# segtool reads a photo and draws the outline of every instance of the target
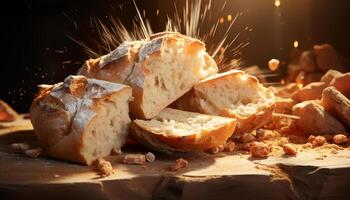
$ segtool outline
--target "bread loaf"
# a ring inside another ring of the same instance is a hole
[[[42,87],[32,104],[30,110],[31,120],[36,134],[43,148],[48,155],[57,158],[89,165],[98,158],[109,155],[113,148],[120,148],[124,143],[127,136],[131,121],[128,114],[129,109],[128,104],[132,94],[132,90],[129,86],[92,79],[88,79],[82,76],[69,76],[61,83]]]
[[[197,83],[202,79],[218,71],[215,61],[206,53],[205,45],[198,40],[173,32],[164,32],[153,35],[149,40],[125,42],[109,54],[96,59],[91,59],[85,62],[84,66],[79,70],[78,74],[93,78],[130,85],[133,89],[133,94],[134,100],[130,105],[131,114],[133,118],[138,118],[149,119],[157,115],[159,112],[192,88]]]
[[[227,72],[213,75],[201,81],[199,84],[195,85],[193,89],[182,97],[171,106],[173,106],[179,109],[213,115],[236,118],[237,120],[237,126],[235,131],[235,135],[239,135],[246,132],[249,132],[266,124],[271,120],[275,102],[275,97],[272,91],[260,84],[256,78],[239,70],[232,70]]]
[[[232,134],[235,128],[236,123],[236,119],[201,114],[197,113],[183,111],[169,108],[165,108],[154,118],[150,120],[134,120],[131,127],[131,136],[138,142],[157,151],[169,153],[172,152],[184,152],[194,150],[204,150],[216,147],[220,145],[224,145],[226,141]]]

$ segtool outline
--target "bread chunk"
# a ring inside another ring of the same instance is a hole
[[[131,134],[134,139],[140,143],[154,150],[167,153],[176,152],[184,152],[194,150],[205,150],[225,144],[227,139],[231,136],[235,128],[236,123],[236,119],[201,114],[197,113],[183,111],[169,108],[166,108],[160,112],[158,116],[150,120],[134,120],[131,127]]]
[[[328,87],[325,89],[323,91],[321,102],[321,103],[324,107],[326,111],[332,114],[344,124],[349,128],[350,128],[350,100],[347,98],[334,87],[332,86],[333,87]]]
[[[311,100],[296,104],[293,108],[293,114],[301,118],[295,121],[298,127],[305,131],[306,134],[320,135],[331,134],[341,133],[345,132],[345,127],[335,118],[329,113],[319,104],[315,100]]]
[[[132,97],[132,90],[129,86],[92,79],[88,79],[82,76],[69,76],[61,83],[56,84],[41,90],[33,102],[30,110],[31,120],[36,134],[43,148],[47,154],[53,157],[61,159],[80,163],[90,165],[98,158],[109,155],[113,148],[120,148],[125,142],[127,136],[131,121],[128,114],[129,109],[128,104]]]
[[[309,100],[321,99],[323,89],[327,87],[327,84],[323,82],[314,82],[309,84],[297,91],[292,95],[292,98],[296,101],[301,102]]]
[[[133,118],[149,119],[157,115],[163,109],[187,92],[197,83],[202,79],[218,71],[215,61],[206,53],[205,45],[201,41],[173,32],[162,32],[154,35],[148,40],[128,42],[124,42],[116,49],[110,53],[97,59],[91,59],[85,62],[84,66],[79,70],[78,74],[93,78],[105,80],[117,83],[121,83],[129,85],[133,88],[133,93],[134,101],[131,102],[130,107],[131,114]]]
[[[203,80],[199,84],[195,85],[193,89],[174,103],[174,107],[182,110],[186,110],[206,114],[235,118],[237,119],[237,126],[235,131],[235,135],[238,136],[244,133],[249,132],[265,125],[272,119],[272,113],[274,109],[275,97],[272,91],[260,84],[256,78],[239,70],[231,70],[223,73],[213,75]]]

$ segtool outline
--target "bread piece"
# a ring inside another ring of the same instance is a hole
[[[190,112],[183,111],[169,108],[166,108],[160,112],[158,116],[150,120],[134,120],[131,127],[131,134],[134,139],[140,143],[157,151],[168,153],[177,151],[184,152],[194,150],[206,150],[220,145],[224,145],[226,141],[232,134],[235,128],[236,123],[235,119],[213,116]]]
[[[61,159],[80,163],[90,165],[98,158],[109,155],[113,148],[120,148],[125,142],[127,136],[131,121],[128,114],[128,104],[132,94],[132,90],[129,86],[92,79],[88,79],[82,76],[69,76],[61,83],[49,86],[41,90],[33,102],[30,109],[31,119],[36,134],[43,148],[47,154],[53,157]]]
[[[294,100],[300,102],[310,100],[321,99],[323,89],[327,87],[327,84],[323,82],[313,82],[300,89],[293,94],[292,97]]]
[[[0,101],[0,122],[7,122],[14,121],[19,118],[19,117],[18,113],[11,108],[7,103],[1,100]]]
[[[347,98],[334,87],[329,87],[325,89],[324,88],[322,96],[321,103],[324,107],[326,111],[332,114],[344,124],[348,127],[350,128],[350,100]]]
[[[350,72],[343,74],[337,76],[333,79],[329,85],[329,86],[333,86],[340,92],[347,97],[350,98]]]
[[[342,73],[336,70],[331,69],[329,70],[322,76],[320,81],[323,82],[325,82],[328,86],[334,78],[339,76],[343,74]]]
[[[188,93],[179,99],[173,106],[179,109],[213,115],[235,118],[237,119],[237,126],[235,131],[235,135],[240,136],[242,133],[249,132],[265,125],[271,120],[275,102],[275,97],[272,91],[260,84],[256,78],[239,70],[232,70],[209,77],[198,84]]]
[[[134,101],[131,102],[130,109],[132,117],[137,118],[149,119],[157,115],[159,112],[192,88],[197,83],[202,79],[218,71],[215,61],[206,53],[205,45],[198,40],[173,32],[163,32],[152,36],[149,40],[129,42],[124,42],[116,49],[107,55],[97,59],[89,59],[77,73],[85,76],[109,81],[117,83],[123,83],[129,85],[133,88]]]
[[[297,104],[293,107],[293,114],[301,118],[295,121],[296,125],[303,130],[307,134],[320,135],[331,134],[342,133],[345,131],[345,127],[336,119],[330,114],[320,105],[314,100],[310,100]]]

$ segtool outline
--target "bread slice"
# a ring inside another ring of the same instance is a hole
[[[260,84],[256,78],[239,70],[231,70],[223,73],[213,75],[203,80],[199,84],[195,85],[193,89],[172,105],[179,109],[213,115],[236,118],[237,120],[237,126],[234,135],[239,135],[243,133],[248,132],[263,126],[271,121],[275,103],[275,97],[272,91]]]
[[[231,118],[227,118],[196,113],[183,111],[169,108],[165,108],[154,118],[150,120],[134,120],[131,126],[131,136],[138,142],[157,151],[169,153],[178,151],[183,152],[194,150],[205,150],[225,144],[226,140],[231,136],[235,128],[236,120]]]
[[[129,85],[133,88],[133,94],[134,100],[130,106],[131,116],[135,118],[149,119],[157,115],[163,109],[187,92],[197,83],[202,79],[218,71],[215,61],[206,53],[205,45],[201,41],[173,32],[165,32],[154,35],[148,40],[129,42],[124,42],[116,49],[110,53],[97,59],[91,59],[85,62],[84,66],[77,73],[88,77],[105,80],[117,83],[123,83]]]
[[[132,90],[129,86],[92,79],[88,79],[82,76],[69,76],[61,83],[53,85],[46,85],[39,93],[33,102],[30,109],[31,120],[36,134],[43,148],[47,154],[53,157],[61,159],[80,163],[90,165],[98,158],[109,155],[113,148],[119,148],[125,143],[131,121],[128,114],[129,110],[128,104],[132,97]]]

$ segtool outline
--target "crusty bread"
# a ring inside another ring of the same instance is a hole
[[[131,136],[138,142],[157,151],[166,152],[166,153],[179,151],[180,152],[184,152],[194,150],[204,150],[219,146],[220,145],[224,145],[226,141],[232,134],[235,128],[236,123],[236,119],[215,116],[183,111],[169,108],[165,108],[154,118],[150,120],[134,120],[131,126]]]
[[[243,133],[248,132],[265,125],[271,120],[275,102],[275,97],[272,91],[260,84],[256,78],[239,70],[231,70],[224,73],[212,75],[206,79],[202,80],[199,84],[195,85],[193,89],[182,97],[172,105],[178,109],[185,110],[207,114],[236,118],[237,120],[237,125],[234,136],[238,136]]]
[[[133,118],[138,118],[149,119],[157,115],[159,112],[192,88],[197,83],[202,79],[218,71],[215,61],[206,53],[204,42],[173,32],[162,32],[154,35],[148,40],[129,42],[124,42],[116,49],[110,53],[97,59],[91,59],[85,62],[84,66],[77,73],[89,77],[105,80],[117,83],[123,83],[129,85],[133,88],[133,94],[134,100],[130,105],[130,111]]]
[[[109,155],[113,148],[120,148],[125,142],[127,136],[131,121],[128,114],[128,104],[132,97],[132,90],[129,86],[92,79],[88,79],[82,76],[69,76],[61,83],[42,87],[32,104],[30,110],[31,120],[36,134],[42,146],[48,155],[57,158],[89,165],[98,158]]]
[[[350,100],[336,89],[336,88],[332,86],[333,87],[327,87],[327,88],[323,90],[321,102],[322,106],[324,107],[326,111],[332,114],[345,125],[349,128],[350,128]]]

